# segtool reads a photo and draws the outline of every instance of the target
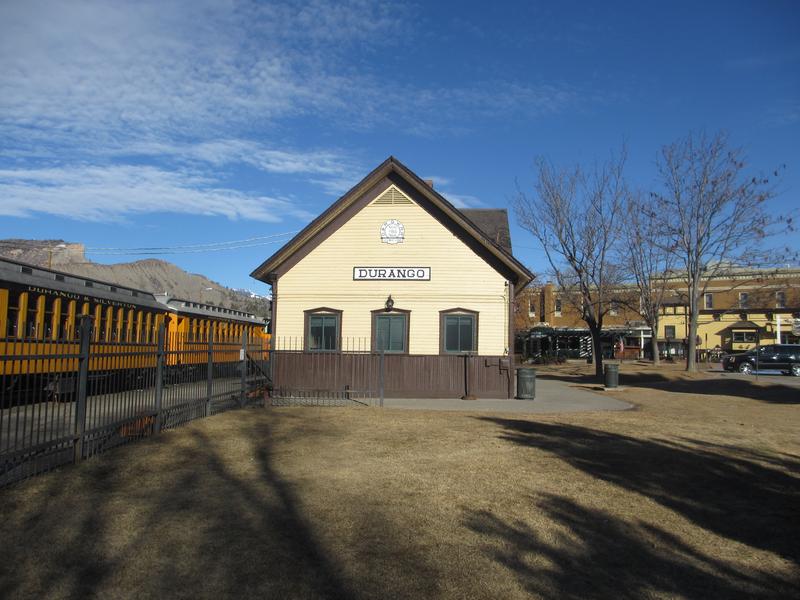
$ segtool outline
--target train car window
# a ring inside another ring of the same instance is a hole
[[[143,333],[144,335],[144,343],[150,343],[150,337],[151,323],[152,315],[148,312],[145,319],[145,325]]]
[[[119,325],[119,337],[118,335],[120,341],[127,341],[127,333],[129,321],[127,313],[124,309],[119,309],[118,313]]]
[[[53,335],[53,327],[56,299],[50,296],[46,296],[45,299],[44,312],[43,331],[45,339],[50,339]]]
[[[118,321],[116,311],[114,311],[112,307],[108,307],[106,312],[107,312],[106,318],[107,322],[106,329],[106,341],[115,341],[117,336],[117,325]]]
[[[37,299],[29,294],[26,321],[26,335],[30,338],[38,338],[39,329],[37,319],[37,312],[38,304]]]
[[[8,338],[17,337],[17,331],[19,316],[19,306],[21,295],[19,292],[9,291],[8,299],[6,332],[5,333]]]
[[[100,332],[100,341],[107,341],[111,334],[111,330],[113,326],[112,322],[113,320],[112,313],[110,308],[103,310],[102,305],[98,308],[102,325]]]
[[[76,301],[72,300],[66,303],[62,301],[61,305],[61,309],[59,317],[59,324],[58,329],[59,339],[66,340],[69,338],[70,330],[70,323],[74,318],[74,316]]]

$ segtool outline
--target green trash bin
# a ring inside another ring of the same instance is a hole
[[[605,388],[617,388],[619,379],[619,364],[615,363],[607,363],[604,365],[605,383]]]
[[[530,367],[517,367],[517,398],[525,400],[535,400],[536,369]]]

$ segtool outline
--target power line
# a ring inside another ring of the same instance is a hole
[[[284,239],[279,239],[268,241],[255,243],[213,248],[180,249],[176,250],[165,249],[161,250],[146,250],[148,251],[132,250],[98,251],[89,251],[87,248],[87,253],[94,255],[116,255],[120,256],[127,255],[156,255],[179,254],[196,253],[213,252],[239,249],[266,245],[284,242]]]
[[[199,244],[168,246],[146,247],[87,247],[85,251],[95,253],[103,253],[107,251],[116,251],[133,253],[138,252],[142,253],[156,251],[188,250],[202,248],[210,248],[233,245],[238,245],[261,240],[274,240],[274,238],[281,238],[298,233],[298,230],[265,236],[260,236],[237,240],[218,242],[214,242]]]
[[[284,242],[288,236],[296,234],[300,230],[295,230],[266,236],[259,236],[237,240],[196,244],[169,246],[143,247],[85,247],[85,253],[95,255],[123,256],[128,255],[156,255],[179,254],[213,252],[261,246]],[[0,240],[0,247],[27,249],[59,250],[63,248],[44,241],[32,240],[18,240],[14,241]]]

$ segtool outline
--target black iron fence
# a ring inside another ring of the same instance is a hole
[[[91,317],[82,319],[78,341],[55,341],[31,339],[0,339],[0,486],[40,473],[69,462],[77,462],[109,449],[225,410],[264,403],[270,381],[269,350],[260,338],[196,340],[179,334],[168,335],[162,325],[155,343],[110,342],[94,340]]]

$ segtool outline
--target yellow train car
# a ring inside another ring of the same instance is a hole
[[[243,338],[248,352],[266,358],[269,340],[263,320],[243,312],[169,297],[5,259],[0,260],[0,393],[22,386],[31,386],[31,379],[39,377],[34,386],[53,385],[53,375],[77,372],[78,367],[80,318],[84,315],[92,317],[89,371],[97,380],[102,374],[130,372],[133,384],[141,371],[150,370],[156,365],[158,331],[165,324],[165,363],[170,367],[191,364],[209,364],[209,338],[212,342],[211,364],[240,361]]]
[[[238,363],[241,359],[241,351],[245,350],[251,357],[265,358],[268,354],[270,336],[267,332],[264,320],[245,312],[218,306],[177,298],[172,298],[164,294],[155,294],[156,300],[164,305],[169,312],[167,334],[167,347],[166,364],[170,367],[177,367],[183,365],[203,365],[208,363],[210,349],[212,364]]]

